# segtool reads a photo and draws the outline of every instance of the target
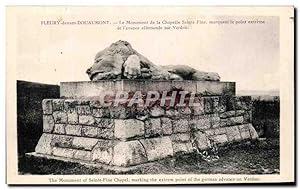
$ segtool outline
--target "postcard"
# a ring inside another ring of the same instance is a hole
[[[124,185],[137,184],[141,185],[208,184],[268,184],[272,183],[295,184],[295,173],[294,70],[294,6],[235,6],[231,7],[167,6],[7,6],[6,11],[6,125],[7,147],[6,156],[7,184],[90,185]]]

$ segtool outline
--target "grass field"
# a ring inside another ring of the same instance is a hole
[[[279,173],[279,141],[274,139],[268,139],[255,143],[222,147],[220,148],[219,153],[220,159],[213,162],[207,162],[202,160],[199,155],[195,154],[185,155],[179,155],[174,158],[168,158],[154,162],[149,166],[143,166],[133,171],[120,173],[118,174],[274,174]],[[115,174],[116,172],[99,168],[87,167],[80,164],[66,162],[54,160],[49,160],[41,158],[31,158],[21,157],[19,164],[19,170],[20,174],[79,174]]]

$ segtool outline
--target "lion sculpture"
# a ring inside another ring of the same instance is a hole
[[[132,48],[129,42],[119,40],[103,50],[97,53],[95,57],[94,64],[86,71],[91,81],[107,80],[114,79],[138,79],[161,80],[190,80],[213,81],[219,81],[220,77],[217,73],[211,72],[205,72],[199,71],[191,67],[184,65],[172,65],[162,66],[153,64],[152,62]]]

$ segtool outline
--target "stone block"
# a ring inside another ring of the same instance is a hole
[[[227,125],[229,126],[243,124],[244,122],[244,117],[242,116],[238,116],[236,117],[232,117],[227,119]]]
[[[167,118],[163,118],[165,117],[161,118],[161,122],[162,132],[164,135],[168,135],[172,134],[172,123],[171,119]]]
[[[179,114],[178,110],[176,110],[172,108],[167,110],[166,111],[166,116],[170,118],[176,118],[180,116],[180,112]]]
[[[210,128],[211,126],[210,118],[208,117],[204,117],[202,118],[195,118],[194,120],[195,124],[195,128],[198,130],[201,130]]]
[[[234,110],[232,111],[228,111],[220,114],[220,118],[225,118],[234,117],[235,115],[235,111]]]
[[[95,122],[95,120],[93,116],[89,115],[79,115],[79,124],[86,125],[93,125]]]
[[[60,97],[73,98],[92,97],[98,97],[104,93],[105,92],[110,91],[114,89],[118,90],[116,89],[122,90],[121,85],[118,81],[114,81],[110,80],[111,81],[97,81],[93,82],[89,81],[79,82],[61,82],[60,85]]]
[[[76,151],[76,150],[68,148],[66,148],[54,147],[53,150],[53,155],[56,156],[60,157],[73,158],[73,156]]]
[[[214,132],[215,135],[226,134],[226,128],[216,128],[215,127]]]
[[[115,138],[119,139],[124,140],[135,137],[139,137],[144,136],[145,127],[143,122],[135,119],[130,119],[124,120],[116,119],[114,120],[115,124],[115,130],[114,134]]]
[[[92,154],[92,160],[97,162],[102,163],[109,165],[111,163],[113,154],[113,148],[114,144],[113,141],[109,140],[98,140],[98,142],[94,148],[93,147]]]
[[[110,91],[114,92],[119,91],[134,92],[138,90],[143,91],[148,91],[160,89],[163,89],[167,91],[171,91],[174,87],[192,92],[197,92],[197,94],[212,95],[219,95],[226,94],[235,95],[235,82],[204,81],[159,81],[147,80],[149,81],[141,80],[116,80],[112,81],[96,81],[74,82],[60,82],[60,97],[71,98],[94,97],[98,97],[105,92]]]
[[[243,116],[245,114],[245,110],[236,110],[235,115],[236,116]]]
[[[134,112],[134,114],[132,114],[132,117],[142,121],[144,121],[149,118],[149,116],[148,109],[146,107],[142,106],[136,106]]]
[[[210,129],[203,131],[206,135],[208,137],[215,135],[215,131],[217,130],[214,129]]]
[[[104,149],[113,148],[118,141],[114,140],[108,140],[98,139],[98,142],[96,146],[95,145],[95,149],[97,147],[99,147]]]
[[[67,124],[55,124],[53,133],[58,134],[65,134],[65,125]]]
[[[79,117],[75,109],[76,108],[70,108],[67,112],[67,116],[68,120],[67,118],[69,124],[78,124],[78,117]]]
[[[82,99],[77,99],[78,105],[84,105],[89,106],[90,102],[91,99],[87,99],[83,98],[85,99],[80,98]]]
[[[165,111],[162,107],[158,106],[154,106],[150,108],[150,113],[151,117],[160,117],[165,115]]]
[[[248,124],[249,130],[251,137],[253,140],[258,138],[259,137],[255,129],[252,124]]]
[[[140,164],[144,163],[148,161],[146,152],[142,145],[138,140],[133,140],[135,141],[120,142],[115,145],[113,149],[114,155],[113,153],[112,165],[121,166],[127,166]]]
[[[204,113],[204,99],[202,98],[200,98],[197,103],[199,103],[199,105],[195,106],[191,106],[191,108],[192,114],[197,116],[198,115],[203,115]]]
[[[92,161],[93,161],[109,165],[111,163],[113,154],[113,148],[103,149],[105,148],[96,147],[98,148],[94,148],[92,152]]]
[[[197,120],[195,119],[190,119],[189,121],[188,119],[189,127],[192,131],[197,130]]]
[[[98,129],[97,127],[89,126],[83,126],[82,129],[82,135],[86,137],[90,137],[94,138],[92,137],[97,137],[98,135]]]
[[[82,134],[82,126],[80,125],[66,125],[65,127],[65,131],[67,135],[81,136]]]
[[[235,82],[228,82],[210,81],[196,81],[197,85],[197,94],[208,95],[222,95],[226,94],[235,95]]]
[[[229,126],[231,127],[226,127],[226,131],[228,140],[228,142],[237,142],[241,140],[242,140],[242,138],[240,134],[238,126]]]
[[[244,107],[243,106],[243,102],[240,101],[239,97],[235,97],[235,105],[236,109],[243,109]]]
[[[52,101],[53,111],[64,111],[64,99],[53,99]]]
[[[251,111],[246,111],[244,115],[244,123],[251,123],[252,121],[252,111],[250,110]]]
[[[205,133],[200,131],[199,131],[195,133],[195,140],[194,138],[195,143],[198,148],[198,149],[203,150],[205,150],[209,148],[210,144],[208,139]]]
[[[103,106],[100,101],[101,100],[93,99],[95,100],[90,100],[90,107],[93,108],[102,108]]]
[[[179,133],[175,134],[172,134],[171,137],[172,142],[189,142],[190,140],[190,134],[188,133]]]
[[[140,141],[143,145],[144,148],[145,146],[146,154],[147,156],[149,161],[152,161],[161,159],[169,156],[173,156],[173,151],[172,142],[170,138],[171,137],[166,136],[164,137],[153,138],[147,139],[141,139]]]
[[[149,117],[148,109],[144,108],[146,107],[135,105],[131,106],[125,106],[127,116],[126,114],[127,119],[128,118],[137,118],[141,116],[145,116]]]
[[[251,139],[250,131],[248,125],[239,125],[238,128],[239,126],[240,133],[243,140]]]
[[[89,106],[87,105],[78,105],[77,107],[76,105],[76,110],[79,115],[90,115],[91,114],[91,110]]]
[[[54,126],[54,120],[52,115],[43,115],[43,132],[50,133],[52,133]]]
[[[181,143],[173,142],[173,148],[174,154],[181,153],[191,153],[193,152],[193,148],[191,142],[183,143]]]
[[[174,120],[172,121],[173,127],[173,132],[176,133],[185,133],[189,131],[190,131],[189,124],[188,120],[186,119],[177,119],[179,120]]]
[[[67,111],[71,109],[76,110],[76,106],[78,105],[78,100],[74,99],[65,99],[64,104],[64,109]]]
[[[227,119],[220,119],[220,127],[226,127],[227,125]]]
[[[206,97],[202,98],[204,99],[204,110],[205,114],[208,114],[213,113],[213,101],[211,97]]]
[[[219,128],[220,126],[220,117],[211,117],[210,119],[212,129],[213,128]]]
[[[179,114],[184,115],[190,116],[192,113],[191,109],[188,107],[178,107],[178,110]]]
[[[92,150],[95,145],[96,145],[98,141],[99,140],[94,138],[78,137],[74,137],[72,144],[72,147],[76,149],[85,150]]]
[[[35,152],[37,153],[51,155],[52,153],[52,148],[51,143],[53,136],[52,134],[43,133],[38,142],[37,146],[35,148]]]
[[[52,100],[50,99],[44,99],[42,102],[42,106],[43,114],[51,114],[53,113]]]
[[[67,148],[71,148],[72,146],[73,137],[69,136],[61,135],[54,135],[51,142],[51,146],[56,147]]]
[[[228,140],[226,134],[219,134],[221,135],[216,135],[211,137],[214,142],[219,145],[223,145],[228,142]]]
[[[162,135],[162,131],[161,122],[160,118],[157,118],[155,119],[152,118],[145,121],[145,137],[151,137],[160,136]]]
[[[95,126],[101,128],[113,128],[114,124],[114,120],[113,119],[101,118],[95,118]]]
[[[218,111],[216,112],[220,113],[224,113],[226,110],[226,105],[222,104],[219,103],[219,105],[217,109]]]
[[[114,136],[114,128],[97,128],[97,136],[98,138],[107,139],[112,139]]]
[[[212,104],[212,112],[215,113],[219,113],[220,112],[219,108],[220,108],[219,104],[220,98],[221,97],[215,96],[211,98]]]
[[[53,114],[54,122],[57,123],[61,123],[66,124],[67,122],[67,114],[65,112],[61,111],[54,111]]]
[[[110,117],[110,113],[108,108],[93,108],[92,111],[92,115],[95,117],[102,118],[106,118]]]
[[[169,82],[170,85],[171,83],[171,89],[169,90],[175,89],[173,88],[178,89],[182,89],[186,91],[192,92],[196,92],[197,88],[196,82],[191,80],[186,80],[178,81],[172,80],[174,81],[169,81]],[[167,82],[168,82],[167,80],[166,82]],[[168,83],[166,83],[167,85]]]
[[[130,114],[130,109],[127,109],[125,105],[120,105],[118,106],[113,106],[109,107],[110,118],[123,119],[129,118],[131,113]]]
[[[91,151],[77,150],[76,151],[74,154],[73,158],[80,160],[90,161],[92,159],[92,155]]]

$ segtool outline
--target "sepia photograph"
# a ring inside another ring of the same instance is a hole
[[[7,8],[7,121],[7,176],[9,184],[155,184],[286,183],[294,183],[294,54],[294,10],[293,6],[269,7],[107,7],[38,6],[33,7],[11,6]],[[8,97],[15,99],[8,102]]]

